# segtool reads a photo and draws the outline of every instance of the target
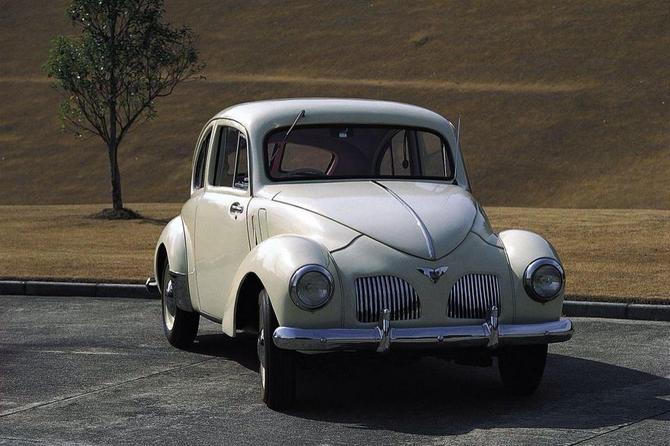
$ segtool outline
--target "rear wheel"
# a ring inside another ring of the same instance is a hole
[[[274,330],[279,326],[266,291],[262,290],[259,295],[259,323],[257,349],[260,366],[260,374],[263,400],[269,408],[276,410],[282,410],[290,407],[295,400],[295,361],[294,352],[280,349],[274,343],[272,337]]]
[[[547,354],[547,344],[539,344],[535,345],[519,346],[506,348],[499,353],[498,358],[498,363],[500,375],[505,388],[509,392],[514,395],[525,396],[532,394],[538,387],[542,378],[546,362]]]
[[[161,287],[162,319],[162,324],[164,333],[170,344],[179,348],[186,348],[192,344],[197,334],[199,323],[199,313],[184,311],[177,307],[177,297],[175,293],[174,281],[170,274],[169,263],[166,261],[164,266]]]

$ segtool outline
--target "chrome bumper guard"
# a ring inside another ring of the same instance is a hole
[[[392,346],[405,347],[447,348],[484,347],[495,349],[501,346],[512,345],[549,343],[566,341],[572,337],[573,331],[572,322],[568,319],[561,319],[556,321],[531,324],[506,324],[498,325],[498,316],[497,307],[492,307],[487,323],[479,325],[440,327],[408,328],[390,328],[390,313],[386,309],[377,327],[358,329],[304,329],[288,327],[280,327],[275,330],[273,337],[275,345],[282,349],[302,351],[345,351],[368,350],[386,353]]]

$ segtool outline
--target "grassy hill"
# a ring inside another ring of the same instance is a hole
[[[230,104],[256,99],[299,96],[337,96],[379,98],[414,103],[434,109],[452,119],[462,114],[464,150],[475,192],[485,205],[506,206],[670,209],[670,8],[666,1],[504,1],[338,2],[202,1],[172,0],[165,3],[171,21],[191,25],[199,34],[202,59],[208,63],[207,80],[190,83],[159,104],[159,119],[136,128],[121,150],[121,165],[125,199],[131,202],[180,201],[186,197],[193,141],[205,120]],[[65,17],[66,1],[0,2],[0,204],[98,203],[109,200],[108,172],[103,144],[92,138],[81,141],[60,132],[56,114],[59,97],[41,71],[51,39],[57,34],[78,32]]]
[[[670,302],[670,289],[666,284],[670,269],[670,210],[639,210],[633,213],[627,210],[549,209],[491,207],[486,210],[495,229],[526,228],[536,232],[550,240],[560,254],[567,276],[567,294],[573,299],[649,302]],[[38,278],[83,281],[123,281],[141,283],[152,274],[153,251],[158,237],[166,221],[178,214],[181,206],[176,203],[132,203],[131,207],[154,219],[123,221],[104,221],[87,217],[100,208],[101,204],[29,206],[0,205],[0,244],[4,255],[0,257],[0,278]]]

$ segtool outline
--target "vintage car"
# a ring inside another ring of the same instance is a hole
[[[245,103],[225,109],[206,123],[198,139],[193,160],[190,199],[162,232],[155,251],[155,282],[162,296],[163,331],[172,345],[186,349],[197,336],[200,315],[221,324],[223,332],[231,337],[244,333],[256,335],[263,400],[272,408],[285,408],[294,401],[296,356],[323,352],[364,351],[435,355],[467,364],[490,365],[496,357],[502,381],[508,391],[526,395],[536,390],[544,370],[548,343],[568,340],[573,332],[571,320],[561,318],[565,279],[561,262],[552,245],[537,234],[516,229],[494,234],[484,211],[472,195],[455,127],[443,117],[424,108],[393,102],[340,99],[292,99]]]

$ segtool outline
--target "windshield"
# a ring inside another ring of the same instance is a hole
[[[281,129],[269,134],[265,143],[265,160],[266,170],[270,179],[279,181],[294,180],[359,178],[387,179],[385,178],[451,180],[454,176],[448,144],[438,134],[427,130],[414,128],[381,126],[331,125],[315,126],[294,127],[284,142],[288,129]]]

